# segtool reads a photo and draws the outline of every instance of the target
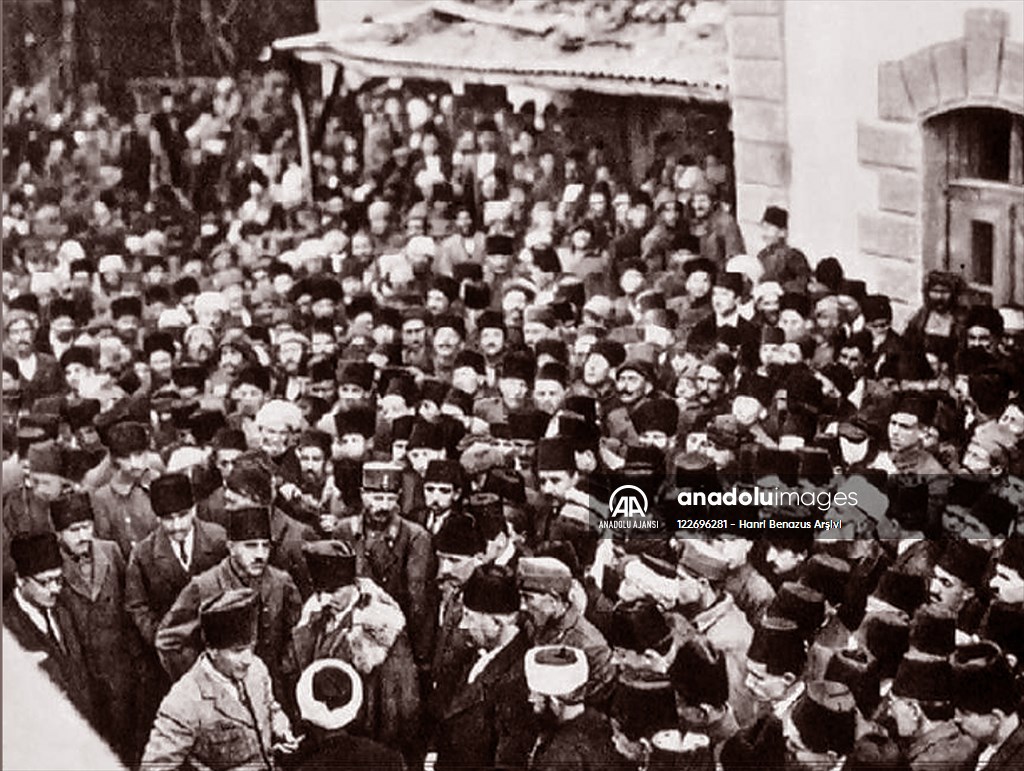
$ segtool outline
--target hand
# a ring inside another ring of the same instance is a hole
[[[273,746],[273,751],[283,754],[290,754],[295,752],[299,747],[301,742],[304,738],[303,734],[297,737],[293,735],[289,728],[286,733],[278,738],[279,740]]]

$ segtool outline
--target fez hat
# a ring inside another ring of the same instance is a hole
[[[976,714],[988,714],[996,708],[1008,714],[1017,707],[1018,699],[1015,693],[1013,675],[1000,649],[993,643],[984,641],[979,643],[958,647],[952,658],[953,682],[953,702],[956,707]]]
[[[777,206],[768,206],[765,210],[762,218],[762,222],[772,225],[781,229],[788,229],[788,210]]]
[[[337,412],[334,416],[335,431],[339,438],[349,434],[358,434],[367,439],[374,437],[376,425],[376,419],[374,410],[364,407],[357,407]]]
[[[562,437],[540,439],[537,445],[536,465],[538,470],[565,471],[573,471],[576,467],[573,442]]]
[[[239,542],[258,540],[265,540],[270,541],[272,537],[271,533],[270,512],[269,508],[264,506],[238,508],[229,512],[229,523],[227,535],[229,540]]]
[[[909,640],[909,624],[902,614],[890,612],[881,612],[867,615],[862,624],[864,632],[864,643],[870,653],[878,660],[880,678],[894,677],[900,661],[908,650]]]
[[[911,621],[909,635],[909,649],[931,656],[947,657],[955,651],[956,616],[952,612],[933,605],[923,605],[918,608]]]
[[[922,656],[911,653],[901,660],[891,688],[894,695],[926,702],[945,702],[950,699],[952,670],[948,659],[929,656]]]
[[[806,663],[806,647],[798,626],[793,620],[769,616],[765,616],[757,626],[747,655],[751,660],[765,664],[770,674],[781,675],[788,672],[800,676]]]
[[[476,568],[467,581],[463,591],[463,603],[466,608],[477,612],[493,614],[513,614],[519,610],[519,599],[515,576],[508,568],[492,565],[484,565]]]
[[[451,484],[458,489],[463,486],[462,470],[461,466],[457,461],[445,459],[433,459],[428,464],[424,476],[424,482],[447,483]]]
[[[671,644],[671,630],[662,613],[653,601],[641,599],[631,602],[618,604],[613,611],[611,623],[608,629],[608,644],[614,647],[627,649],[639,653],[653,649],[665,654]]]
[[[707,704],[717,707],[725,706],[729,698],[729,683],[725,657],[699,636],[695,636],[688,639],[679,650],[669,670],[669,675],[676,690],[687,705],[696,706]]]
[[[439,554],[448,554],[466,556],[473,556],[483,552],[486,544],[474,518],[465,514],[452,513],[444,521],[434,540],[435,551]]]
[[[150,486],[150,497],[153,511],[159,518],[189,509],[195,504],[194,494],[191,482],[188,476],[183,473],[170,473],[162,476],[154,480]]]
[[[59,532],[78,522],[87,521],[93,521],[94,516],[89,495],[84,492],[71,492],[51,502],[49,508],[51,520],[55,530]]]
[[[842,602],[851,570],[850,564],[842,559],[823,554],[815,554],[805,562],[803,574],[801,581],[808,586],[821,593],[827,601],[833,605],[837,605]]]
[[[979,587],[988,567],[990,556],[989,552],[976,541],[952,537],[946,540],[946,545],[936,564],[974,589]]]
[[[823,595],[811,588],[799,582],[785,582],[779,589],[774,601],[768,610],[768,615],[790,619],[796,623],[801,633],[806,639],[812,636],[823,623],[825,616],[825,603]]]
[[[341,587],[351,585],[355,582],[356,570],[356,556],[345,542],[333,540],[306,542],[301,547],[314,589],[320,592],[333,592]]]
[[[850,690],[862,714],[872,715],[880,702],[880,681],[877,662],[868,652],[861,649],[845,649],[836,651],[829,661],[823,679],[845,684]]]
[[[365,361],[350,361],[343,367],[340,383],[343,385],[355,385],[367,391],[372,390],[375,369],[372,363]]]
[[[113,424],[106,432],[106,443],[113,457],[125,457],[134,453],[145,451],[148,447],[148,438],[146,427],[140,423],[126,421]]]
[[[852,748],[855,740],[856,722],[856,703],[850,690],[845,684],[829,681],[814,681],[807,684],[805,691],[794,707],[792,713],[792,720],[806,746],[813,751],[821,753],[832,751],[839,755],[846,755]]]
[[[670,436],[675,436],[679,417],[679,408],[674,399],[664,399],[650,399],[643,402],[634,410],[630,416],[636,431],[640,435],[649,431],[660,431]]]
[[[63,563],[56,535],[50,532],[18,534],[11,541],[10,547],[17,574],[23,577],[33,576],[46,571],[61,568]]]
[[[253,643],[256,639],[258,618],[257,593],[251,588],[227,589],[221,594],[207,599],[201,603],[199,611],[201,628],[205,646],[209,649],[225,649]]]

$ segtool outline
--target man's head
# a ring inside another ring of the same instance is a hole
[[[534,711],[543,720],[553,720],[556,724],[568,720],[570,709],[582,706],[585,689],[589,676],[589,666],[584,652],[577,648],[562,646],[544,646],[530,649],[525,656],[525,672],[529,693],[529,699]]]
[[[774,206],[768,206],[765,211],[761,222],[763,243],[767,248],[785,242],[788,235],[788,211],[780,207]]]
[[[949,538],[942,553],[936,562],[929,587],[929,599],[932,604],[957,614],[968,601],[975,597],[982,584],[989,562],[989,554],[980,541],[957,538]]]
[[[148,459],[149,437],[145,426],[141,423],[123,422],[110,427],[107,431],[106,442],[110,451],[112,461],[117,470],[135,480],[141,479],[148,469]]]
[[[628,360],[619,367],[616,373],[616,389],[620,400],[626,405],[634,405],[653,391],[654,378],[653,369],[648,362],[637,360]]]
[[[181,473],[170,473],[155,479],[150,486],[150,494],[151,504],[163,531],[172,542],[184,543],[193,526],[195,515],[195,500],[192,485],[188,475]]]
[[[361,497],[367,526],[373,529],[383,529],[399,511],[399,496],[402,489],[402,466],[392,463],[367,462],[362,467]]]
[[[1024,606],[1024,536],[1017,535],[1007,539],[1000,551],[989,583],[994,599],[1009,605]]]
[[[10,545],[12,558],[16,569],[16,585],[22,597],[35,607],[42,609],[51,609],[55,606],[63,584],[62,566],[63,562],[57,537],[51,533],[37,533],[15,536]]]
[[[228,543],[229,554],[237,572],[249,580],[259,580],[265,572],[271,555],[271,532],[269,507],[264,506],[237,508],[229,512]]]
[[[199,608],[200,626],[205,646],[213,666],[223,675],[233,681],[243,681],[253,660],[258,627],[258,615],[257,594],[252,588],[228,590],[203,602]]]
[[[959,647],[952,657],[953,677],[953,699],[956,722],[960,730],[983,745],[993,744],[1005,738],[1003,731],[1003,723],[1014,716],[1019,700],[1014,691],[1014,679],[1008,664],[998,646],[990,642],[980,642]]]
[[[9,311],[7,315],[7,338],[15,355],[20,358],[25,358],[35,353],[35,346],[36,324],[32,317],[26,313],[22,312]]]
[[[451,514],[444,522],[434,541],[438,559],[438,582],[442,589],[459,587],[463,586],[480,563],[485,545],[484,539],[473,517],[459,514]]]
[[[806,647],[796,623],[791,620],[768,616],[757,627],[748,653],[746,686],[753,696],[760,701],[775,703],[784,699],[803,672],[806,661]]]
[[[556,504],[564,502],[569,491],[578,480],[578,471],[575,463],[574,446],[571,440],[563,437],[543,438],[537,445],[536,464],[538,483],[540,491],[545,498]]]
[[[313,485],[320,485],[326,477],[327,471],[327,462],[331,456],[331,436],[323,431],[313,430],[306,430],[300,437],[296,452],[303,481]]]
[[[460,494],[462,487],[462,474],[461,467],[456,461],[436,459],[429,462],[426,468],[424,476],[424,498],[426,506],[435,513],[442,513],[450,510]]]
[[[259,435],[261,449],[272,457],[278,457],[282,455],[291,447],[303,421],[301,410],[294,403],[282,400],[272,400],[261,407],[255,418],[255,422]]]
[[[908,395],[901,398],[899,403],[890,416],[888,428],[888,434],[890,449],[896,453],[902,452],[919,447],[924,438],[927,427],[931,423],[927,403],[923,398],[913,395]]]
[[[569,594],[572,586],[572,576],[568,567],[561,561],[553,557],[525,557],[519,560],[517,568],[517,583],[520,599],[520,611],[525,620],[536,630],[542,630],[555,620],[562,617],[570,606]]]
[[[87,556],[90,552],[93,539],[93,513],[89,495],[83,492],[74,492],[65,495],[50,503],[50,516],[59,540],[62,550],[75,559]]]

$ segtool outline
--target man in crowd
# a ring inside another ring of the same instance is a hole
[[[242,679],[268,674],[278,702],[289,712],[300,668],[334,657],[350,663],[361,681],[362,700],[348,678],[316,686],[310,763],[356,744],[317,730],[362,732],[398,751],[413,769],[436,751],[436,766],[548,767],[556,762],[658,765],[666,755],[710,754],[723,768],[855,764],[874,749],[910,762],[1011,763],[1020,734],[1013,697],[995,688],[992,702],[971,701],[983,677],[1020,678],[1024,451],[1019,308],[995,308],[956,273],[930,273],[908,324],[898,304],[835,258],[801,252],[790,240],[788,212],[772,205],[763,214],[764,249],[745,258],[724,170],[706,146],[681,163],[666,145],[639,179],[556,105],[535,113],[443,93],[406,106],[406,84],[372,82],[343,109],[368,130],[327,120],[307,196],[288,88],[272,72],[241,85],[238,100],[189,84],[188,105],[217,112],[227,138],[210,143],[209,120],[163,103],[157,129],[140,114],[122,180],[101,170],[123,166],[120,110],[87,117],[76,94],[62,105],[61,129],[40,129],[44,103],[5,115],[16,159],[5,200],[4,521],[8,624],[103,732],[139,692],[138,724],[158,765],[272,765],[274,731],[244,728],[245,702],[222,676],[250,638],[221,638],[201,655],[202,604],[225,591],[251,588],[259,599],[253,662]],[[627,483],[643,490],[643,532],[625,530],[612,493]],[[756,542],[713,536],[693,522],[722,521],[765,526]],[[696,660],[722,667],[714,688],[682,683]],[[524,643],[560,649],[538,658],[550,676],[530,681]],[[137,682],[121,678],[137,631],[144,655]],[[802,493],[804,502],[732,499],[732,494]],[[941,666],[919,658],[951,659],[955,686],[943,694]],[[209,693],[230,715],[219,728],[208,719]],[[680,510],[680,491],[722,495]],[[698,701],[677,711],[673,684]],[[558,668],[573,675],[551,693]],[[525,713],[533,689],[538,720]]]

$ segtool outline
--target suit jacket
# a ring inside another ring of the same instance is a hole
[[[221,562],[227,556],[226,533],[221,526],[195,518],[194,523],[195,532],[191,562],[187,573],[174,552],[168,537],[160,527],[137,544],[128,563],[125,590],[126,607],[143,639],[150,647],[154,646],[157,629],[161,621],[190,580]]]
[[[273,697],[270,676],[264,663],[255,657],[243,681],[253,707],[252,714],[240,699],[239,692],[214,670],[206,655],[198,659],[173,687],[161,704],[143,756],[142,765],[145,769],[175,771],[182,768],[210,769],[214,771],[232,769],[273,769],[272,734],[281,709]]]
[[[979,771],[1009,771],[1024,768],[1024,721],[1009,736],[985,765],[979,767]]]
[[[268,565],[258,585],[250,585],[237,573],[229,557],[190,581],[159,625],[156,636],[156,648],[165,669],[172,678],[176,679],[189,669],[198,657],[201,650],[199,639],[199,607],[204,600],[218,596],[229,589],[250,588],[258,590],[260,597],[259,623],[255,651],[268,667],[276,687],[286,688],[295,669],[290,653],[292,631],[298,622],[302,607],[302,602],[295,584],[287,573]]]
[[[352,732],[392,746],[413,750],[418,740],[421,714],[419,677],[407,634],[401,630],[381,663],[363,676],[363,704],[354,722],[348,727]],[[335,658],[356,664],[355,651],[382,650],[380,639],[367,633],[365,626],[354,626],[353,612],[357,606],[372,618],[375,601],[372,591],[362,594],[353,607],[344,614],[328,632],[327,625],[334,620],[334,612],[322,609],[311,613],[308,622],[297,626],[293,632],[293,647],[297,670],[303,670],[316,659]]]
[[[92,564],[91,575],[84,574],[80,563],[66,556],[63,569],[66,586],[63,597],[82,635],[82,648],[93,692],[96,696],[97,716],[101,732],[115,748],[125,753],[130,752],[134,730],[137,671],[141,651],[138,635],[125,608],[124,595],[125,563],[117,546],[114,542],[95,539],[92,545]]]
[[[553,731],[542,736],[532,752],[529,767],[533,771],[586,771],[599,769],[603,771],[623,770],[637,766],[618,753],[613,744],[611,726],[607,717],[588,707],[582,715],[555,727]]]
[[[153,511],[148,492],[149,481],[155,477],[155,472],[147,471],[138,485],[128,481],[116,473],[111,480],[92,494],[92,504],[95,517],[95,537],[115,541],[121,549],[124,559],[129,559],[134,546],[157,528],[158,521]]]
[[[429,664],[436,624],[436,606],[434,589],[437,566],[430,536],[424,528],[399,516],[394,517],[384,534],[370,543],[363,529],[362,515],[345,518],[339,525],[338,536],[352,546],[357,558],[357,572],[372,579],[388,594],[396,600],[406,615],[409,634],[417,664],[423,666]]]
[[[587,703],[599,705],[609,698],[615,680],[616,670],[611,650],[603,636],[591,623],[581,616],[575,607],[570,607],[564,616],[544,629],[534,633],[533,645],[565,645],[582,649],[587,657],[589,668],[589,676],[586,691]]]
[[[436,768],[440,771],[469,768],[524,769],[536,736],[535,722],[529,702],[524,670],[524,657],[530,646],[524,633],[518,633],[484,668],[472,684],[468,682],[468,676],[476,658],[475,651],[466,651],[459,668],[450,674],[449,682],[439,684],[438,691],[448,697],[446,703],[439,705],[436,741],[438,756]]]
[[[318,741],[312,740],[300,750],[300,755],[295,760],[295,764],[291,766],[294,771],[321,771],[332,768],[340,769],[344,768],[371,769],[375,771],[402,771],[405,767],[402,757],[398,752],[385,745],[369,739],[350,735],[343,731],[336,731],[326,735]]]
[[[57,361],[53,356],[43,353],[36,353],[37,364],[35,374],[31,379],[21,378],[22,405],[30,405],[37,399],[60,394],[66,390],[66,383],[62,369]]]
[[[84,717],[91,723],[95,722],[95,702],[87,672],[83,650],[81,634],[64,600],[61,595],[52,612],[64,644],[63,651],[26,614],[15,598],[11,597],[3,605],[3,623],[27,652],[44,656],[39,665],[59,689],[65,692],[70,700]]]

